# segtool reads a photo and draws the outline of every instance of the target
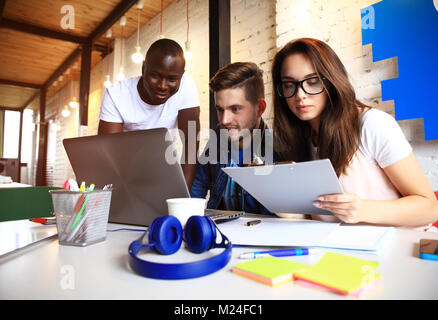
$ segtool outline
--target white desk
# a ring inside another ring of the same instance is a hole
[[[299,285],[292,282],[274,288],[234,274],[230,270],[232,266],[243,261],[237,258],[241,252],[252,251],[247,248],[233,248],[232,258],[228,265],[220,271],[204,277],[186,280],[158,280],[141,277],[131,271],[128,265],[128,245],[140,236],[140,232],[119,231],[107,234],[107,239],[103,242],[86,247],[59,246],[57,239],[47,240],[0,259],[0,299],[124,299],[205,300],[216,299],[221,300],[318,299],[358,299]],[[381,255],[349,253],[351,255],[381,262],[376,272],[382,273],[382,283],[359,299],[438,299],[438,262],[418,259],[418,243],[420,238],[438,239],[438,233],[428,233],[398,229],[393,241]],[[161,256],[154,254],[146,254],[151,260],[165,262],[183,262],[191,259],[196,261],[200,257],[183,249],[171,256]],[[24,221],[4,222],[0,223],[0,231],[21,228],[36,229],[44,226]],[[313,265],[322,255],[290,257],[291,260]],[[108,229],[114,229],[122,226],[110,224]],[[214,252],[208,252],[200,256],[205,258]]]

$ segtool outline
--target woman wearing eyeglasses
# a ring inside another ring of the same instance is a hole
[[[316,39],[304,38],[289,42],[275,56],[272,69],[274,88],[274,131],[279,151],[285,159],[297,161],[329,158],[340,180],[344,194],[322,195],[314,202],[314,206],[331,211],[336,218],[347,223],[364,223],[422,228],[438,219],[438,205],[428,180],[414,156],[412,149],[394,118],[384,112],[367,106],[357,100],[344,66],[334,51],[325,43]],[[326,220],[325,215],[312,217]]]

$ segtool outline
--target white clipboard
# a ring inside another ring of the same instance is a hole
[[[314,207],[313,203],[320,195],[329,194],[336,194],[343,193],[342,188],[332,165],[329,159],[318,160],[296,163],[243,167],[235,167],[221,168],[227,174],[251,195],[270,211],[274,213],[291,213],[312,214],[331,215],[333,214],[329,211]]]

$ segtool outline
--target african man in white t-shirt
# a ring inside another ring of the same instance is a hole
[[[170,129],[179,128],[184,134],[185,157],[182,167],[189,190],[192,184],[196,170],[196,164],[188,163],[188,133],[189,123],[196,126],[196,137],[199,131],[199,121],[200,107],[198,91],[193,80],[185,72],[185,61],[183,51],[177,42],[169,39],[160,39],[153,43],[148,50],[142,68],[142,76],[131,78],[114,83],[111,87],[106,89],[101,103],[100,118],[98,134],[115,133],[125,131],[142,130],[163,127]],[[198,149],[198,142],[196,142],[196,153]]]

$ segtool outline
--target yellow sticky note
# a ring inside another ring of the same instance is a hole
[[[314,284],[320,285],[330,290],[343,294],[353,294],[365,288],[381,278],[381,275],[375,272],[379,262],[366,260],[332,252],[327,252],[316,264],[309,268],[298,271],[294,274],[295,279],[304,280]]]
[[[304,264],[280,258],[270,256],[256,259],[238,264],[231,269],[235,273],[252,279],[269,285],[274,286],[293,280],[293,274],[297,271],[309,267],[309,265]]]

